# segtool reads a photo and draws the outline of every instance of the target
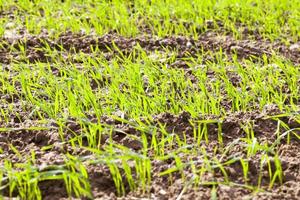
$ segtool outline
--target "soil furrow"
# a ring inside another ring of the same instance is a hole
[[[279,42],[272,42],[264,40],[252,40],[248,39],[242,40],[236,40],[231,36],[220,35],[213,32],[208,32],[201,35],[196,39],[180,36],[174,36],[166,38],[156,39],[152,37],[148,36],[133,38],[128,38],[113,34],[107,34],[101,37],[89,35],[75,34],[70,32],[60,35],[58,39],[51,39],[46,35],[33,36],[29,35],[9,38],[2,38],[0,41],[2,48],[0,54],[1,62],[6,64],[11,62],[20,61],[27,61],[31,62],[38,61],[44,62],[51,61],[51,56],[48,55],[46,50],[47,48],[56,49],[57,51],[78,52],[90,53],[94,51],[98,51],[106,53],[112,53],[107,55],[108,58],[112,57],[114,54],[122,52],[126,55],[132,51],[132,49],[138,45],[147,51],[163,51],[167,48],[178,52],[178,58],[192,56],[209,51],[217,52],[221,50],[228,55],[236,54],[240,58],[258,58],[264,55],[269,56],[273,54],[278,54],[290,60],[296,64],[300,64],[300,48],[298,43],[293,44],[289,47]],[[25,47],[25,57],[21,56],[20,46]],[[10,47],[14,48],[15,52],[9,51]]]

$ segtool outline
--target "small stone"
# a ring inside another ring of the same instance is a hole
[[[240,46],[232,46],[230,47],[231,51],[242,51],[243,48]]]
[[[162,188],[159,192],[160,195],[166,195],[168,193],[164,190]]]
[[[186,44],[187,48],[191,48],[192,46],[192,44],[189,40]]]
[[[299,50],[300,52],[300,43],[296,43],[292,45],[288,48],[292,51]]]

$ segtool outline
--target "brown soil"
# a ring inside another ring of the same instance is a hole
[[[172,156],[166,160],[152,160],[152,181],[147,195],[140,191],[130,191],[123,174],[125,185],[126,197],[117,197],[115,186],[107,166],[100,164],[91,164],[86,166],[94,199],[209,199],[214,191],[220,199],[300,199],[300,140],[292,136],[289,144],[285,138],[279,141],[274,148],[279,151],[282,166],[283,176],[282,185],[277,180],[273,188],[269,188],[270,179],[267,165],[260,166],[261,152],[257,152],[249,161],[249,171],[247,184],[254,186],[258,184],[258,176],[262,173],[261,186],[265,191],[253,194],[251,190],[241,186],[245,183],[241,162],[228,163],[224,168],[228,177],[229,184],[224,179],[224,173],[220,168],[216,168],[211,172],[205,172],[202,177],[202,181],[216,181],[225,182],[214,189],[213,185],[189,185],[189,180],[193,179],[192,166],[187,166],[183,173],[186,181],[182,181],[182,173],[176,172],[169,176],[159,176],[160,173],[175,165],[175,160]],[[10,36],[0,39],[0,63],[9,64],[16,62],[51,62],[52,58],[45,50],[46,45],[55,50],[64,57],[69,53],[74,54],[80,52],[91,54],[94,47],[100,49],[108,59],[119,52],[112,50],[115,44],[124,54],[130,53],[137,44],[148,52],[157,50],[162,52],[167,48],[178,52],[178,60],[170,65],[174,67],[189,68],[180,58],[195,55],[200,52],[210,50],[217,52],[220,48],[229,56],[236,53],[240,59],[265,55],[270,56],[273,51],[297,64],[300,63],[300,50],[295,43],[289,47],[282,44],[263,40],[236,40],[231,36],[221,36],[209,31],[196,39],[183,37],[155,38],[148,36],[133,38],[127,38],[112,34],[108,34],[101,37],[69,33],[61,34],[58,39],[52,39],[46,34],[35,36],[28,35]],[[0,127],[12,127],[12,129],[0,133],[0,146],[4,153],[0,153],[0,166],[5,158],[11,160],[14,165],[18,163],[26,163],[31,156],[31,152],[35,151],[35,159],[34,163],[40,172],[50,165],[64,165],[67,153],[82,157],[86,156],[90,161],[94,158],[92,153],[83,148],[88,145],[88,139],[83,130],[83,126],[74,119],[69,119],[64,122],[64,135],[60,135],[58,123],[50,120],[44,125],[29,113],[34,108],[28,108],[24,111],[17,95],[13,97],[0,94],[1,100],[14,104],[16,112],[11,113],[9,122],[0,121]],[[248,137],[245,125],[252,126],[254,131],[255,137],[259,143],[271,146],[278,138],[276,134],[278,121],[265,116],[280,114],[279,110],[272,107],[262,111],[258,110],[246,113],[234,113],[224,117],[216,116],[200,116],[192,119],[189,113],[184,112],[179,115],[175,115],[168,113],[162,113],[153,117],[151,125],[158,127],[161,123],[168,132],[178,136],[181,140],[186,139],[188,145],[192,146],[196,143],[191,122],[210,119],[216,121],[205,125],[208,131],[208,144],[203,139],[198,145],[199,151],[192,155],[183,154],[185,160],[194,162],[196,168],[201,168],[203,161],[201,149],[206,149],[208,161],[216,157],[224,162],[236,157],[248,158],[245,148],[246,143],[238,139]],[[112,136],[113,142],[127,147],[134,152],[139,152],[142,148],[142,144],[139,138],[142,134],[133,124],[128,124],[115,120],[108,116],[103,116],[100,121],[113,129]],[[43,199],[68,199],[67,193],[63,181],[44,181],[39,183]],[[292,118],[283,117],[279,119],[291,128],[299,128],[300,124]],[[177,141],[173,146],[165,149],[165,154],[170,155],[182,147]],[[102,149],[110,142],[109,135],[98,135]],[[239,78],[233,74],[228,74],[234,84],[238,84]],[[24,44],[26,48],[24,57],[22,54],[18,44]],[[186,69],[187,76],[193,81],[193,73]],[[220,127],[222,131],[222,144],[218,138]],[[96,119],[91,117],[87,123],[97,123]],[[42,127],[41,130],[31,130],[27,127]],[[270,160],[270,168],[275,168],[274,160]],[[149,156],[153,155],[155,151],[149,147]],[[157,139],[162,138],[162,132],[158,131]],[[3,192],[3,196],[8,196],[7,187]],[[6,109],[5,104],[1,102],[1,108]],[[78,147],[78,141],[82,141],[82,147]],[[60,74],[57,70],[53,68],[53,73]],[[152,139],[149,132],[148,143]],[[270,157],[274,156],[274,152],[270,152]],[[91,83],[96,88],[98,83]],[[214,59],[207,56],[207,60]],[[281,127],[282,132],[287,131]],[[16,88],[21,87],[16,83]],[[9,67],[3,67],[4,71]],[[73,140],[75,145],[69,142]],[[237,184],[232,186],[231,182]]]
[[[300,60],[299,56],[300,50],[298,43],[287,46],[279,42],[271,42],[263,39],[255,40],[250,39],[236,40],[231,35],[218,34],[214,32],[207,32],[202,34],[196,39],[179,36],[175,36],[159,39],[152,36],[145,36],[134,38],[127,38],[113,34],[107,34],[100,37],[93,35],[75,34],[68,32],[60,35],[57,39],[51,39],[46,33],[36,36],[26,34],[20,35],[9,35],[1,39],[2,48],[0,48],[0,62],[7,64],[11,62],[33,62],[37,61],[44,62],[51,61],[51,55],[47,54],[46,47],[56,50],[64,59],[68,59],[73,62],[79,61],[75,59],[71,59],[67,57],[68,53],[82,52],[88,54],[97,48],[109,59],[114,55],[121,52],[125,55],[131,52],[133,48],[138,45],[147,51],[165,51],[166,48],[177,52],[177,57],[180,58],[191,56],[211,50],[213,52],[218,52],[220,49],[228,55],[237,54],[238,58],[248,58],[257,59],[264,55],[269,56],[273,54],[278,54],[290,60],[295,64],[299,64]],[[19,45],[25,46],[25,55],[21,53]],[[208,60],[213,59],[207,55]],[[114,48],[117,47],[120,52]]]
[[[1,146],[5,153],[1,154],[1,158],[7,158],[14,163],[26,163],[32,150],[36,155],[35,163],[42,171],[45,166],[54,164],[63,165],[66,153],[83,156],[94,156],[89,152],[79,148],[74,148],[68,143],[64,143],[60,137],[55,123],[45,124],[39,124],[31,121],[27,122],[14,123],[15,130],[2,133],[0,138]],[[218,138],[218,123],[208,123],[208,143],[201,141],[199,148],[204,148],[210,161],[215,156],[223,156],[222,161],[226,161],[234,157],[246,157],[244,142],[236,142],[240,137],[248,138],[242,124],[252,123],[256,137],[260,144],[272,144],[277,138],[275,134],[278,122],[273,119],[268,119],[264,116],[278,114],[277,110],[266,110],[264,115],[260,111],[248,113],[236,113],[221,119],[216,116],[203,116],[198,119],[217,119],[221,121],[223,140],[223,149],[216,149],[218,154],[214,155],[215,148],[220,145]],[[268,189],[269,183],[268,167],[263,165],[261,187],[266,190],[253,195],[249,189],[241,187],[226,185],[218,185],[216,192],[221,199],[249,198],[254,197],[260,199],[296,199],[300,197],[299,183],[300,179],[300,141],[292,136],[289,145],[285,139],[280,140],[276,148],[280,155],[283,173],[283,184],[276,183],[272,189]],[[181,180],[181,173],[175,173],[171,176],[159,176],[159,173],[176,164],[172,157],[164,161],[152,161],[153,180],[150,189],[150,193],[145,196],[140,191],[130,192],[123,199],[143,197],[153,199],[175,199],[181,196],[183,200],[193,198],[200,199],[206,199],[210,197],[213,190],[212,185],[186,185],[193,175],[189,166],[184,171],[186,181]],[[177,116],[167,113],[153,116],[153,125],[165,124],[167,131],[172,132],[182,138],[186,138],[188,145],[196,145],[193,136],[193,128],[190,121],[195,121],[188,113],[184,112]],[[111,177],[108,168],[103,165],[88,165],[87,167],[94,198],[107,199],[117,199],[116,191]],[[139,140],[131,139],[130,135],[138,136],[142,134],[132,125],[125,124],[104,116],[102,122],[112,126],[117,130],[113,132],[113,140],[118,143],[138,152],[142,147]],[[44,199],[58,199],[67,198],[67,194],[62,181],[47,181],[39,183]],[[260,169],[260,159],[261,153],[257,152],[249,162],[248,184],[257,186]],[[229,181],[242,185],[244,182],[242,168],[240,162],[234,162],[225,166]],[[65,137],[66,141],[73,138],[73,132],[81,136],[81,126],[71,119],[65,123],[67,128]],[[224,175],[220,169],[215,169],[214,173],[204,173],[202,180],[209,181],[224,181]],[[187,160],[193,160],[196,166],[201,167],[203,160],[199,159],[200,153],[183,158]],[[282,117],[280,119],[291,127],[299,127],[299,123],[297,123],[291,118]],[[175,142],[173,148],[166,148],[166,154],[171,154],[181,146]],[[30,126],[43,126],[48,130],[25,130]],[[108,137],[102,136],[102,143],[103,148],[108,141]],[[53,145],[47,150],[41,150],[44,145]],[[17,155],[10,145],[11,144],[19,151]],[[90,123],[97,123],[92,118]],[[229,151],[223,155],[228,146]],[[273,160],[270,165],[274,167]],[[9,195],[5,190],[4,194]]]

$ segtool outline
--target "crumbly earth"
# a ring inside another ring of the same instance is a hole
[[[159,176],[159,173],[167,169],[174,164],[175,160],[171,159],[163,161],[153,161],[152,166],[153,179],[148,193],[144,194],[140,191],[133,191],[129,192],[129,188],[126,189],[128,192],[125,197],[117,197],[115,187],[108,168],[100,165],[96,165],[86,166],[92,189],[94,198],[101,199],[175,199],[179,198],[183,199],[208,199],[212,194],[213,186],[188,186],[186,185],[192,177],[192,173],[188,167],[185,173],[185,177],[186,181],[183,182],[180,173],[174,173],[173,177]],[[43,166],[58,164],[64,164],[64,154],[68,153],[75,155],[94,156],[82,148],[74,149],[69,143],[63,143],[58,133],[55,124],[45,124],[46,130],[27,130],[23,127],[28,127],[38,125],[32,120],[27,121],[13,121],[10,125],[17,129],[0,134],[1,148],[5,151],[1,155],[1,160],[5,157],[15,163],[25,163],[31,151],[35,152],[36,159],[35,163],[43,172]],[[226,165],[225,169],[227,173],[229,180],[241,186],[221,185],[215,191],[220,199],[298,199],[300,196],[300,140],[292,137],[289,145],[284,139],[278,143],[277,149],[280,155],[283,173],[283,184],[276,183],[272,189],[268,189],[269,184],[268,167],[263,166],[263,175],[261,185],[266,191],[254,194],[246,188],[242,187],[244,181],[241,164],[237,162]],[[263,115],[259,112],[243,113],[232,114],[224,119],[222,124],[223,136],[223,149],[218,149],[215,156],[223,156],[224,161],[228,160],[233,156],[245,156],[246,152],[243,149],[243,143],[235,142],[242,137],[247,137],[245,132],[240,123],[252,121],[254,125],[255,135],[259,143],[272,144],[276,139],[277,122],[271,119],[264,118],[268,114],[276,114],[277,110],[267,109]],[[165,123],[167,131],[172,131],[182,137],[184,132],[188,144],[192,146],[195,142],[193,135],[193,130],[189,122],[190,118],[188,113],[184,112],[178,116],[167,113],[163,113],[153,117],[153,123]],[[113,133],[113,140],[117,143],[121,144],[135,151],[139,151],[142,147],[142,143],[127,136],[141,134],[131,126],[123,124],[103,115],[102,123],[106,123],[114,126],[121,130]],[[38,183],[44,199],[63,199],[68,197],[64,185],[63,181],[47,181]],[[198,149],[205,148],[209,158],[213,158],[215,149],[221,144],[218,141],[218,124],[210,124],[208,127],[208,139],[209,143],[201,142]],[[257,159],[252,158],[249,162],[249,183],[256,186],[258,179],[258,175],[260,170],[260,153],[256,154]],[[214,174],[208,173],[203,175],[202,179],[207,180],[223,180],[223,175],[220,170],[216,170]],[[67,126],[72,131],[80,134],[81,127],[70,119]],[[300,127],[292,119],[283,117],[281,120],[289,125],[289,127]],[[185,159],[196,161],[196,165],[202,166],[201,159],[197,158],[198,155],[191,155]],[[105,146],[109,139],[102,136],[102,145]],[[16,154],[10,147],[12,145],[19,150],[20,155]],[[227,153],[223,154],[223,150],[233,145],[236,147],[230,149]],[[215,119],[215,116],[202,116],[201,118],[209,119],[207,118]],[[171,154],[176,148],[176,143],[174,148],[167,149]],[[42,147],[51,145],[51,149],[43,150]],[[8,191],[4,191],[3,195],[8,195]],[[66,137],[72,137],[70,132]]]
[[[272,106],[262,111],[256,110],[245,113],[232,113],[222,119],[218,116],[201,116],[197,119],[192,119],[187,111],[177,115],[163,113],[153,116],[152,125],[165,124],[167,132],[172,132],[186,141],[188,145],[195,145],[195,139],[193,133],[193,128],[190,122],[205,119],[216,120],[207,125],[208,135],[207,142],[203,141],[199,142],[199,151],[189,155],[184,155],[186,160],[194,161],[195,166],[199,167],[203,166],[203,159],[199,156],[202,149],[206,149],[208,159],[221,158],[225,162],[233,157],[248,157],[244,147],[245,142],[238,139],[248,137],[244,125],[249,123],[253,125],[254,134],[260,144],[271,145],[275,143],[280,156],[283,174],[282,184],[275,182],[274,187],[269,188],[270,179],[268,170],[275,167],[275,163],[271,160],[269,166],[260,164],[261,152],[256,153],[257,160],[253,156],[249,162],[248,184],[253,185],[258,185],[259,175],[262,171],[261,186],[264,190],[253,193],[251,189],[245,187],[241,162],[234,162],[226,164],[224,168],[229,181],[224,180],[224,169],[216,168],[213,173],[205,171],[201,179],[207,182],[214,181],[225,182],[217,187],[213,185],[193,185],[188,183],[194,178],[191,165],[185,168],[184,175],[176,172],[171,176],[160,176],[160,173],[175,165],[175,160],[171,157],[167,160],[156,160],[151,162],[152,182],[147,191],[130,191],[129,186],[124,179],[126,195],[118,198],[114,182],[107,167],[100,164],[86,166],[94,199],[208,199],[215,194],[221,199],[300,199],[300,140],[292,135],[289,143],[284,139],[277,141],[277,121],[266,116],[280,114],[277,108]],[[101,50],[108,61],[120,51],[111,50],[115,44],[123,54],[128,54],[138,45],[148,53],[169,49],[177,51],[177,57],[175,62],[169,63],[171,67],[184,69],[188,74],[189,70],[183,58],[208,50],[217,51],[221,48],[229,57],[236,52],[239,59],[248,58],[258,59],[264,55],[269,56],[276,50],[284,58],[288,59],[297,66],[300,62],[300,48],[294,48],[297,44],[289,46],[276,42],[267,41],[260,38],[236,40],[231,35],[221,36],[214,32],[208,31],[196,39],[177,36],[159,39],[149,35],[135,38],[127,38],[112,34],[101,36],[67,33],[61,34],[59,38],[53,39],[46,33],[37,36],[27,35],[7,35],[0,39],[2,46],[0,50],[0,62],[4,65],[3,70],[10,70],[10,64],[15,63],[53,62],[53,57],[40,49],[47,46],[55,50],[68,62],[81,63],[75,56],[79,52],[91,55],[93,47]],[[59,134],[59,125],[49,119],[47,123],[42,123],[30,115],[31,108],[24,108],[18,98],[0,94],[1,99],[14,105],[14,109],[20,116],[11,113],[9,122],[0,121],[0,127],[12,127],[12,129],[0,133],[0,146],[3,151],[0,155],[0,165],[5,158],[15,163],[26,163],[33,150],[35,154],[35,163],[41,173],[47,166],[64,164],[64,160],[67,153],[92,159],[94,155],[82,147],[75,148],[68,142],[76,135],[82,137],[83,146],[88,146],[88,141],[79,123],[74,119],[67,119],[64,138]],[[142,148],[141,141],[131,136],[141,136],[140,131],[133,126],[113,119],[108,116],[102,116],[101,123],[114,127],[113,142],[129,148],[134,152],[139,152]],[[38,184],[44,199],[69,199],[63,181],[43,181]],[[279,119],[291,128],[299,128],[300,124],[293,120],[293,118],[282,117]],[[99,139],[103,148],[111,142],[107,135],[101,135]],[[178,142],[172,147],[165,149],[166,153],[172,154],[177,149],[182,147]],[[222,121],[221,126],[223,141],[220,145],[219,134],[219,128],[218,120]],[[19,43],[26,47],[25,56],[19,47]],[[203,62],[215,60],[208,54]],[[232,83],[239,82],[238,77],[232,76]],[[98,123],[96,119],[91,116],[89,123]],[[8,196],[9,192],[7,188],[2,191],[4,196]],[[28,127],[44,127],[39,130],[32,130]],[[55,68],[52,73],[59,73]],[[18,154],[12,147],[17,148]],[[150,158],[153,152],[149,151]],[[187,75],[192,79],[192,74]],[[0,106],[5,109],[5,104]],[[13,195],[18,195],[16,190]],[[161,137],[160,132],[157,137]],[[151,137],[147,138],[151,142]],[[269,156],[273,156],[272,151]]]
[[[50,55],[40,49],[42,48],[49,47],[59,52],[64,59],[68,59],[67,52],[79,52],[89,54],[96,48],[105,54],[106,58],[109,59],[114,55],[119,53],[119,51],[126,55],[130,53],[134,47],[138,45],[148,52],[155,51],[163,51],[166,49],[176,50],[178,59],[189,56],[193,56],[199,52],[204,53],[209,50],[218,51],[221,49],[228,55],[235,53],[241,58],[249,58],[262,57],[263,55],[270,56],[275,52],[279,52],[284,57],[296,64],[300,64],[299,52],[300,54],[300,48],[298,43],[292,44],[288,46],[280,42],[271,42],[258,37],[256,40],[247,37],[242,40],[236,40],[230,35],[225,35],[222,33],[217,33],[212,31],[208,31],[200,35],[198,39],[181,36],[174,36],[160,39],[147,35],[135,38],[128,38],[112,34],[107,34],[100,37],[93,35],[75,34],[68,32],[60,35],[59,38],[53,39],[45,32],[37,36],[33,36],[29,34],[15,35],[8,35],[0,40],[2,47],[0,54],[1,63],[7,64],[11,62],[29,61],[30,62],[38,61],[43,62],[50,62],[54,60]],[[21,45],[26,47],[26,56],[21,56],[22,53],[19,47]],[[177,67],[187,67],[182,63],[172,63]],[[72,63],[77,59],[71,58]],[[212,59],[208,54],[207,59]],[[119,50],[114,49],[116,46]],[[13,53],[10,49],[14,49]]]

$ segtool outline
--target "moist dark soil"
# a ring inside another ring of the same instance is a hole
[[[257,152],[249,161],[249,170],[247,184],[257,186],[259,174],[262,173],[261,186],[265,190],[256,194],[242,185],[245,183],[241,163],[237,161],[223,166],[229,179],[227,184],[224,178],[224,172],[218,168],[211,172],[205,172],[202,177],[203,182],[218,181],[225,182],[214,189],[213,185],[187,185],[194,175],[188,166],[184,171],[184,180],[181,173],[174,172],[171,176],[159,176],[160,173],[175,165],[175,161],[171,156],[168,160],[152,161],[152,172],[153,179],[148,193],[144,194],[140,191],[130,191],[127,185],[126,197],[117,197],[116,189],[108,168],[102,164],[86,165],[94,198],[107,199],[133,199],[138,198],[161,199],[175,199],[179,196],[183,199],[208,199],[214,191],[222,199],[243,199],[247,198],[268,199],[298,199],[300,195],[300,140],[292,136],[288,144],[286,137],[279,140],[275,133],[278,128],[278,120],[287,124],[290,128],[299,127],[300,124],[295,122],[292,117],[283,117],[276,119],[266,117],[280,113],[275,109],[267,109],[263,112],[259,111],[232,114],[222,119],[217,116],[201,116],[197,119],[192,119],[189,113],[184,112],[179,115],[175,115],[168,113],[163,113],[153,117],[152,125],[164,124],[167,131],[179,136],[181,139],[185,138],[187,145],[194,145],[198,142],[194,139],[192,122],[211,118],[212,122],[206,124],[208,132],[208,143],[203,140],[199,143],[199,149],[205,149],[210,160],[216,157],[221,158],[225,162],[235,157],[247,157],[245,143],[238,139],[248,137],[245,125],[250,124],[254,127],[255,137],[260,144],[271,145],[276,143],[275,149],[279,152],[282,166],[283,176],[282,184],[276,182],[273,188],[269,188],[268,165],[260,166],[261,152]],[[45,166],[58,165],[63,165],[66,152],[72,155],[93,157],[92,153],[81,148],[76,148],[66,141],[74,137],[74,133],[82,135],[81,126],[73,118],[66,122],[66,128],[64,138],[60,137],[55,123],[45,124],[39,124],[32,121],[16,123],[13,130],[1,133],[1,147],[4,152],[0,158],[7,158],[15,164],[28,162],[33,150],[35,153],[35,164],[42,171]],[[125,124],[104,115],[101,121],[114,128],[112,135],[113,141],[123,145],[136,152],[140,151],[142,147],[141,142],[129,136],[139,136],[143,134],[132,124]],[[44,199],[61,199],[68,198],[63,181],[44,181],[39,183]],[[193,160],[197,167],[202,167],[203,161],[202,154],[188,155],[184,154],[184,159]],[[183,147],[175,141],[173,147],[166,148],[165,154],[172,154],[178,149]],[[103,148],[110,142],[108,136],[102,135],[101,144]],[[27,130],[29,126],[43,127],[47,130]],[[222,144],[218,138],[220,127],[222,131]],[[11,144],[20,152],[18,154],[12,149]],[[270,160],[270,167],[275,167],[274,161]],[[97,123],[96,120],[90,119],[91,123]],[[157,140],[162,136],[158,131]],[[149,151],[150,157],[153,152],[150,147]],[[41,149],[45,146],[49,146],[49,149]],[[235,187],[229,184],[236,183]],[[8,195],[6,190],[3,195]],[[150,134],[148,140],[152,139]],[[88,145],[87,141],[83,146]],[[273,156],[272,151],[269,156]]]
[[[153,116],[150,122],[153,127],[165,126],[165,130],[181,140],[186,140],[187,146],[182,146],[179,141],[175,140],[173,145],[165,149],[165,155],[171,155],[175,152],[185,160],[192,161],[197,169],[204,165],[202,149],[206,150],[208,161],[217,158],[225,162],[234,158],[245,158],[249,157],[246,147],[247,143],[240,138],[255,140],[261,144],[269,146],[275,143],[274,152],[269,152],[269,156],[273,157],[276,149],[279,153],[283,176],[282,183],[275,181],[274,186],[269,188],[270,179],[269,170],[275,168],[275,161],[271,159],[268,166],[260,163],[263,152],[259,151],[249,158],[249,167],[248,179],[246,182],[240,161],[230,162],[222,169],[217,167],[210,172],[204,172],[201,177],[204,184],[189,184],[193,177],[192,166],[187,166],[183,173],[175,172],[171,175],[159,175],[176,164],[175,158],[171,156],[168,160],[152,160],[152,181],[146,193],[140,190],[130,191],[123,172],[126,193],[124,197],[118,197],[116,189],[108,167],[102,164],[85,164],[89,177],[93,198],[102,199],[209,199],[215,192],[220,199],[300,199],[300,140],[291,133],[289,142],[286,137],[279,139],[275,133],[279,130],[283,132],[287,131],[283,126],[278,128],[278,120],[292,128],[299,128],[300,124],[291,117],[267,117],[281,114],[277,108],[271,107],[262,111],[258,110],[245,113],[232,113],[222,117],[209,115],[192,118],[188,112],[183,112],[178,115],[163,113]],[[113,34],[107,34],[103,36],[77,34],[66,32],[55,39],[50,37],[46,33],[36,36],[26,34],[16,35],[8,35],[0,39],[0,63],[7,65],[3,69],[9,68],[9,64],[22,62],[29,63],[54,61],[52,55],[48,54],[47,49],[55,50],[62,59],[71,62],[81,62],[72,56],[80,52],[88,55],[93,54],[93,50],[97,49],[109,60],[114,56],[122,54],[127,55],[139,46],[147,52],[160,51],[164,52],[168,49],[177,52],[177,60],[169,66],[177,68],[184,68],[188,77],[193,81],[193,75],[186,63],[180,59],[210,51],[217,52],[221,50],[230,57],[236,54],[239,59],[247,58],[258,59],[264,56],[270,57],[274,52],[298,66],[300,62],[300,53],[299,42],[288,46],[278,42],[272,42],[261,39],[254,40],[250,39],[236,40],[230,35],[223,35],[212,32],[204,33],[197,38],[189,38],[181,36],[174,36],[166,38],[156,38],[152,36],[146,36],[134,38],[128,38]],[[1,99],[14,104],[17,115],[12,112],[8,122],[0,121],[0,127],[13,127],[0,133],[0,146],[3,152],[0,156],[0,165],[5,158],[12,161],[14,167],[19,163],[26,163],[32,156],[31,152],[35,153],[34,163],[41,172],[49,165],[65,165],[66,154],[75,155],[83,158],[96,159],[94,154],[86,149],[89,144],[88,139],[83,130],[85,125],[80,123],[75,119],[69,119],[63,122],[63,135],[59,133],[60,128],[57,122],[49,120],[46,124],[38,121],[34,116],[30,117],[30,111],[34,108],[28,108],[24,111],[17,95],[13,97],[0,94]],[[104,149],[109,143],[121,144],[134,152],[140,152],[143,146],[140,137],[143,133],[133,123],[129,124],[116,120],[109,116],[102,116],[101,122],[112,130],[111,136],[107,134],[98,134],[100,149]],[[63,181],[55,180],[39,182],[43,199],[68,199],[68,195]],[[198,144],[194,134],[195,125],[200,125],[207,128],[207,141],[203,138]],[[180,154],[180,149],[195,147],[196,144],[198,150],[192,154]],[[265,190],[255,192],[244,185],[257,186],[261,180],[260,187]],[[235,74],[229,74],[232,83],[238,85],[239,79]],[[99,122],[91,116],[87,123],[93,124]],[[149,146],[150,159],[155,153],[155,149]],[[251,126],[254,131],[254,138],[246,129]],[[157,140],[163,137],[162,131],[158,129]],[[150,133],[146,131],[149,144],[153,138]],[[1,194],[9,196],[8,187]],[[217,185],[209,184],[216,181],[225,183]],[[207,55],[207,61],[215,61],[211,56]],[[91,83],[93,88],[97,88],[99,83]],[[39,130],[33,130],[28,127],[39,127]],[[57,70],[53,68],[53,73],[60,74]],[[25,47],[25,51],[21,50],[20,45]],[[229,102],[224,102],[228,107],[230,111]],[[295,134],[299,135],[299,131],[294,130]],[[16,88],[21,87],[16,83]],[[5,105],[0,107],[6,109]]]

